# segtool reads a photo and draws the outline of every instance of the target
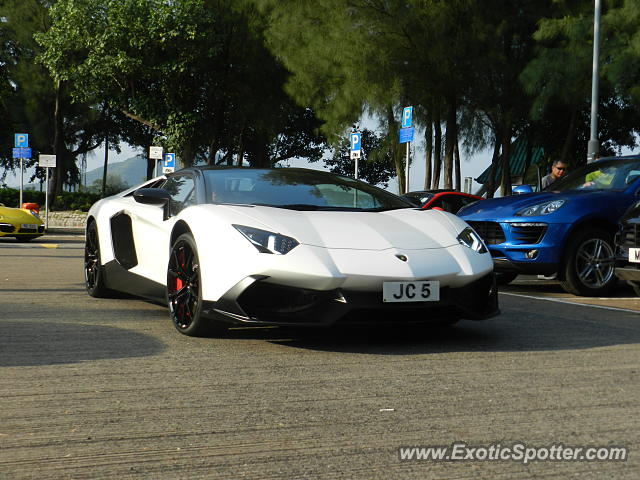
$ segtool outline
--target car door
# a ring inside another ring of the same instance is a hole
[[[166,278],[170,247],[170,235],[176,220],[176,215],[186,207],[195,203],[195,180],[191,174],[171,175],[160,187],[168,191],[171,197],[167,209],[167,218],[163,207],[152,205],[138,204],[132,217],[132,221],[139,263],[138,269],[140,273],[158,283],[166,284]]]

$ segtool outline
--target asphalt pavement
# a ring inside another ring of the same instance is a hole
[[[166,307],[134,298],[93,299],[84,292],[82,266],[84,250],[82,234],[50,235],[26,244],[0,240],[0,479],[357,479],[640,479],[640,349],[640,321],[637,311],[577,305],[559,298],[554,285],[537,287],[521,278],[500,295],[502,315],[484,322],[462,322],[450,328],[373,328],[310,330],[286,328],[234,328],[223,338],[191,338],[180,335],[169,322]],[[627,461],[535,461],[462,459],[457,461],[401,460],[400,447],[450,446],[458,441],[477,451],[498,445],[503,449],[521,443],[540,452],[554,445],[588,448],[617,446],[628,449]]]

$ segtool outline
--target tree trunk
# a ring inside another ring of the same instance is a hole
[[[492,157],[491,168],[489,172],[489,177],[486,184],[486,198],[493,198],[495,193],[496,187],[496,179],[498,168],[499,161],[500,157],[501,139],[501,135],[498,135],[495,140],[494,145],[494,149]]]
[[[455,182],[455,188],[457,191],[461,191],[461,173],[460,156],[457,135],[456,136],[456,141],[454,146],[454,150]]]
[[[109,145],[108,136],[105,136],[105,147],[104,158],[103,173],[102,184],[101,197],[104,198],[106,194],[108,163],[109,151]]]
[[[454,146],[456,142],[456,110],[455,101],[451,99],[447,103],[447,113],[446,124],[445,145],[444,168],[444,188],[451,189],[453,185],[453,166]]]
[[[439,188],[440,180],[442,153],[442,132],[441,128],[439,112],[438,112],[435,119],[434,124],[435,135],[434,136],[434,156],[433,160],[434,166],[434,170],[431,189],[435,189]]]
[[[575,103],[573,105],[565,139],[559,160],[565,163],[569,163],[567,159],[571,148],[573,144],[575,136],[575,131],[577,119],[578,111],[578,107]]]
[[[425,133],[425,170],[424,189],[427,190],[431,187],[432,174],[432,165],[433,143],[433,127],[431,111],[428,111],[427,116],[426,128]]]
[[[147,181],[154,177],[155,173],[155,169],[156,161],[155,159],[150,158],[149,154],[152,141],[151,138],[145,146],[147,167],[146,165],[146,175]]]
[[[502,140],[502,167],[501,190],[502,196],[506,196],[511,195],[512,192],[511,185],[510,157],[512,129],[511,124],[508,120],[505,124],[505,128]]]
[[[56,164],[57,168],[53,169],[54,174],[52,184],[50,187],[50,206],[54,206],[57,195],[62,192],[65,175],[66,159],[66,149],[64,143],[64,133],[63,129],[64,123],[64,119],[62,103],[62,83],[58,78],[55,85],[56,92],[55,95],[54,120],[54,153],[56,156]]]

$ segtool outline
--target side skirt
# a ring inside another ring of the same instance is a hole
[[[107,288],[128,294],[145,298],[166,305],[166,287],[163,285],[142,276],[132,273],[121,266],[115,259],[103,265],[106,279],[106,284]]]

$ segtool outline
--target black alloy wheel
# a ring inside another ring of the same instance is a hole
[[[202,300],[200,266],[195,241],[190,233],[186,233],[179,236],[172,246],[168,267],[167,278],[167,297],[171,319],[179,332],[190,336],[204,336],[224,329],[212,320],[202,318]]]
[[[109,296],[110,290],[105,287],[105,276],[103,268],[101,264],[98,232],[97,227],[95,222],[91,222],[87,229],[85,243],[84,268],[85,285],[88,293],[92,296],[98,298],[105,298]]]

